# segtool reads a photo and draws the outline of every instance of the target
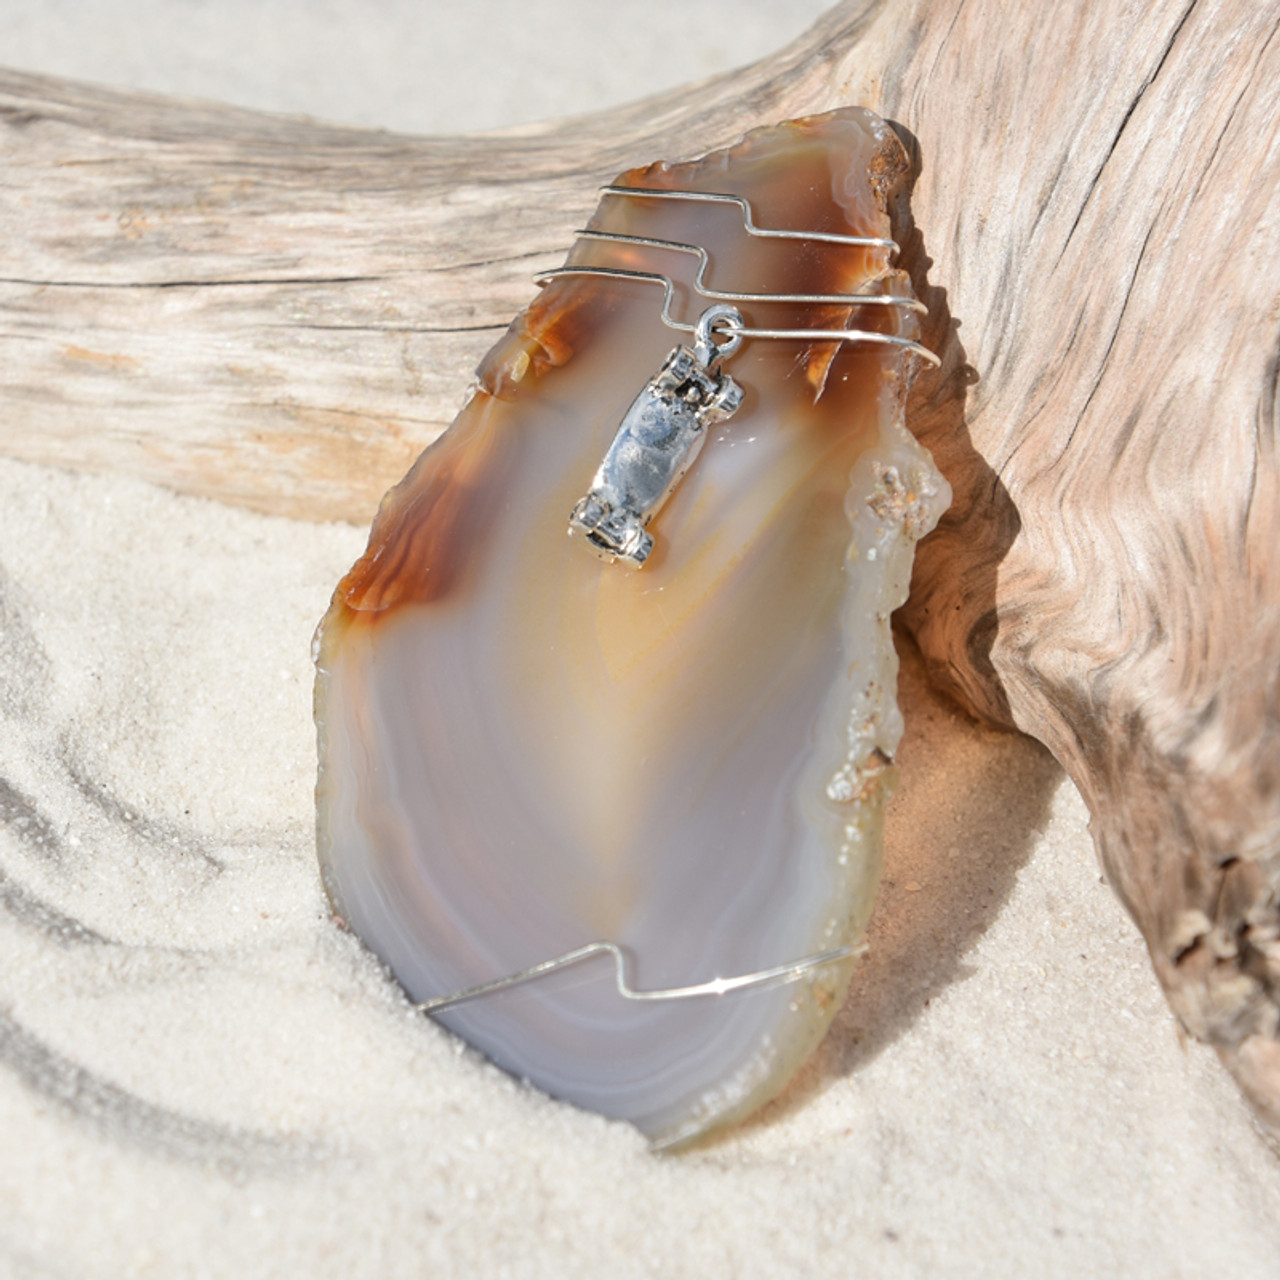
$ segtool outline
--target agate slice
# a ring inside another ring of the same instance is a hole
[[[902,420],[913,355],[895,346],[790,339],[746,340],[725,366],[743,392],[731,415],[708,426],[702,451],[651,520],[652,548],[638,570],[598,558],[569,526],[632,403],[683,339],[662,323],[662,291],[643,280],[581,274],[552,279],[484,361],[469,405],[381,504],[366,553],[340,584],[317,636],[318,856],[333,907],[419,1003],[507,977],[597,942],[616,945],[631,988],[658,992],[766,971],[858,943],[877,884],[882,813],[901,729],[889,613],[905,599],[915,541],[932,527],[950,495]],[[656,1145],[673,1145],[740,1118],[776,1094],[822,1036],[842,1000],[852,956],[791,972],[792,981],[682,999],[624,999],[612,953],[598,952],[581,963],[439,1011],[436,1019],[508,1070],[558,1098],[637,1125]],[[850,109],[755,132],[727,151],[624,173],[620,186],[743,195],[760,226],[887,238],[886,201],[907,170],[900,142],[871,112]],[[736,204],[606,196],[591,226],[632,240],[579,239],[568,260],[672,278],[671,316],[694,321],[707,302],[695,291],[698,255],[643,244],[653,238],[704,247],[710,289],[767,294],[911,294],[889,247],[751,237]],[[914,338],[916,317],[904,307],[741,303],[747,322],[786,328],[852,328]]]

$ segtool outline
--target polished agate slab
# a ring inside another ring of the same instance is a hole
[[[911,353],[858,343],[748,340],[724,367],[745,392],[741,408],[711,428],[699,458],[653,519],[654,549],[640,570],[601,561],[567,525],[631,403],[681,338],[660,322],[662,291],[640,281],[571,276],[551,281],[484,361],[471,402],[382,503],[366,553],[340,584],[318,634],[319,853],[325,887],[339,913],[419,1003],[503,978],[597,941],[618,944],[638,990],[678,988],[770,969],[858,942],[876,889],[882,811],[900,731],[889,614],[906,597],[913,547],[947,504],[947,487],[902,424]],[[657,1144],[675,1144],[741,1117],[775,1094],[821,1037],[846,991],[853,959],[811,967],[793,982],[689,999],[636,1002],[622,998],[610,956],[604,955],[434,1015],[498,1064],[556,1097],[635,1124]],[[870,112],[851,109],[752,133],[739,145],[684,165],[656,165],[623,175],[620,184],[746,195],[761,226],[888,237],[885,201],[907,167],[898,139]],[[737,207],[613,196],[602,200],[593,228],[705,246],[710,287],[748,293],[910,293],[886,248],[751,238]],[[665,249],[582,239],[568,261],[667,274],[677,283],[673,314],[693,321],[706,303],[692,291],[697,259]],[[781,327],[858,327],[914,338],[915,317],[903,308],[744,304],[747,321]]]

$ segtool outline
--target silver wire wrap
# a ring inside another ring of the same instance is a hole
[[[712,290],[705,281],[711,263],[706,249],[696,244],[583,228],[575,233],[579,239],[651,248],[697,256],[699,264],[692,287],[701,296],[714,301],[821,305],[894,307],[927,314],[928,309],[916,299],[886,294],[762,294]],[[837,244],[858,247],[881,248],[892,254],[897,253],[897,243],[890,239],[833,233],[764,228],[756,224],[750,202],[742,196],[682,190],[660,190],[609,185],[601,188],[601,195],[695,202],[730,204],[741,210],[744,230],[754,237]],[[942,362],[932,351],[912,339],[860,329],[788,329],[753,326],[725,319],[717,330],[728,337],[805,341],[828,340],[890,346],[906,350],[936,367]],[[665,290],[660,318],[666,326],[678,332],[695,333],[697,325],[675,319],[671,311],[676,285],[667,274],[595,265],[567,265],[536,274],[535,281],[539,286],[557,278],[585,276],[658,284]]]
[[[651,990],[638,990],[631,985],[627,977],[628,957],[621,947],[611,942],[598,941],[581,947],[513,974],[457,992],[415,1003],[416,1010],[430,1013],[497,993],[578,964],[595,956],[610,955],[614,959],[616,990],[625,999],[635,1001],[664,1001],[716,996],[743,989],[763,989],[796,981],[812,970],[865,954],[866,943],[849,945],[749,974],[728,978],[716,978],[704,983],[681,987]]]

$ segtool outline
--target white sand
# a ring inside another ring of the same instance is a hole
[[[0,461],[0,1276],[7,1277],[891,1276],[1275,1276],[1280,1268],[1280,1164],[1258,1138],[1234,1089],[1208,1050],[1180,1043],[1135,931],[1098,875],[1079,797],[1034,742],[980,730],[929,691],[907,655],[902,790],[892,805],[885,884],[871,933],[873,950],[828,1041],[778,1104],[730,1136],[683,1157],[652,1157],[637,1134],[525,1090],[411,1012],[371,959],[328,921],[312,855],[311,632],[339,575],[363,546],[363,531],[260,517],[119,479],[82,477]]]

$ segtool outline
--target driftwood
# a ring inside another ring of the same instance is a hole
[[[859,102],[900,123],[919,160],[919,180],[898,228],[944,367],[917,382],[910,421],[956,489],[956,505],[921,550],[907,618],[936,677],[978,714],[1041,738],[1065,766],[1088,802],[1103,868],[1141,929],[1173,1009],[1188,1031],[1216,1046],[1274,1134],[1280,1130],[1280,680],[1280,464],[1277,458],[1280,313],[1280,5],[1274,0],[1114,0],[1031,7],[985,0],[849,0],[787,51],[736,75],[596,117],[479,138],[416,139],[108,92],[0,73],[0,449],[46,463],[136,474],[177,488],[296,516],[368,520],[381,493],[454,414],[478,357],[532,293],[532,272],[557,261],[594,202],[595,185],[636,162],[694,155],[760,123]]]

